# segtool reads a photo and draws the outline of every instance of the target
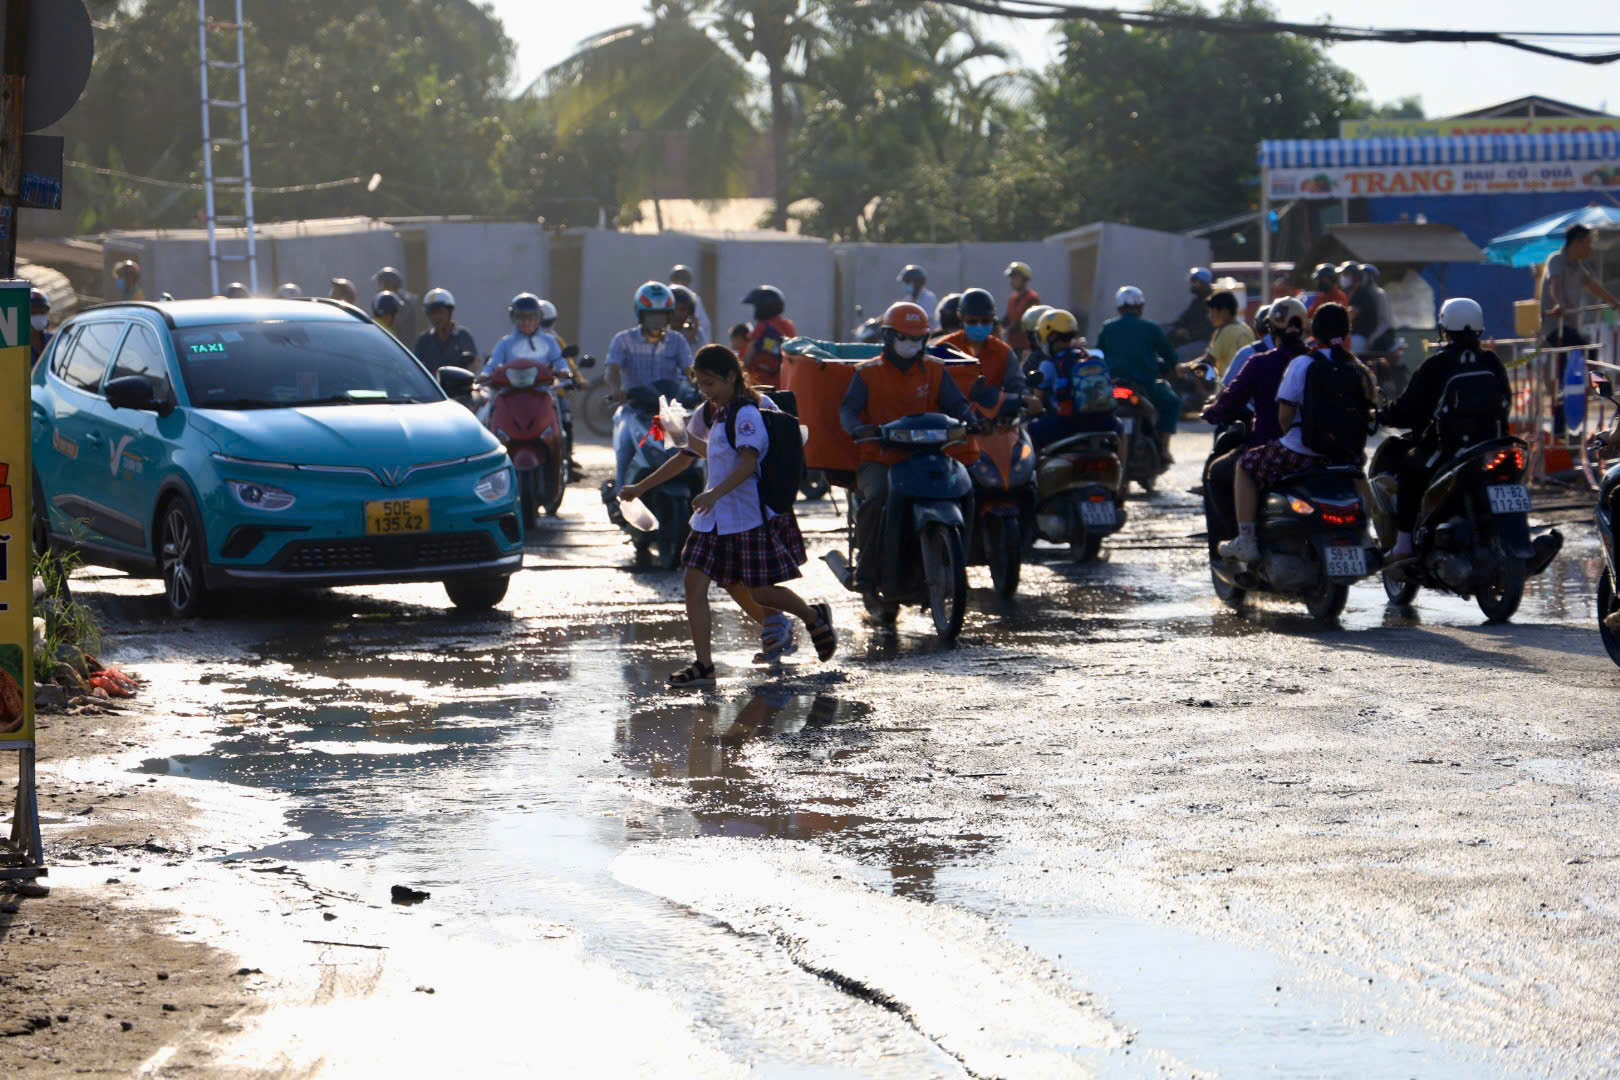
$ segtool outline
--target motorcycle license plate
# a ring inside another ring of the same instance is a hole
[[[1123,429],[1123,433],[1128,435],[1133,433],[1134,429],[1134,418],[1121,418],[1119,421]]]
[[[1088,501],[1081,504],[1081,518],[1087,526],[1113,526],[1116,522],[1116,516],[1114,504],[1106,499],[1101,501]]]
[[[1499,484],[1487,486],[1486,492],[1492,514],[1527,513],[1531,511],[1531,498],[1527,487],[1519,484]]]
[[[1359,545],[1346,544],[1340,545],[1330,544],[1325,547],[1325,560],[1327,577],[1361,577],[1367,575],[1367,551]]]
[[[414,499],[370,501],[366,503],[366,535],[389,535],[427,532],[430,528],[429,500],[425,498]]]

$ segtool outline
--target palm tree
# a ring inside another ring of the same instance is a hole
[[[525,92],[547,96],[556,119],[559,139],[565,143],[611,126],[634,138],[626,199],[652,192],[661,219],[655,192],[667,164],[662,136],[679,133],[689,137],[688,181],[710,192],[733,192],[739,188],[745,147],[755,132],[745,109],[754,81],[745,66],[696,21],[701,5],[687,0],[651,0],[648,21],[609,29],[584,40],[574,54],[549,70]]]

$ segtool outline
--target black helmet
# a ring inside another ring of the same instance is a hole
[[[385,291],[392,291],[403,286],[404,278],[394,266],[384,266],[378,270],[374,276],[374,281]],[[389,281],[395,283],[390,286]]]
[[[676,305],[684,304],[696,311],[697,303],[697,297],[690,289],[683,285],[675,284],[670,286],[670,291],[673,296]]]
[[[670,271],[669,280],[672,285],[676,284],[685,285],[690,283],[694,278],[693,272],[690,267],[684,264],[676,264]]]
[[[1325,278],[1330,285],[1337,279],[1337,271],[1334,265],[1330,263],[1321,263],[1316,266],[1313,272],[1313,280],[1320,284]]]
[[[753,306],[756,319],[765,320],[781,315],[785,310],[785,297],[779,289],[771,285],[761,285],[751,290],[742,300],[742,304]]]
[[[934,320],[941,330],[948,332],[961,329],[961,319],[960,306],[962,298],[961,294],[951,293],[942,299],[937,306],[934,315]]]
[[[372,316],[397,316],[404,308],[403,303],[397,294],[392,291],[384,290],[376,295],[372,303]]]
[[[540,299],[534,293],[524,292],[515,296],[510,302],[508,308],[509,317],[514,320],[523,315],[534,315],[538,317],[542,315],[542,307]]]
[[[996,314],[996,304],[990,293],[983,288],[970,288],[961,295],[960,314],[962,318],[994,318]]]
[[[42,290],[38,288],[31,288],[30,297],[30,307],[43,307],[47,312],[51,310],[51,305],[47,294]]]

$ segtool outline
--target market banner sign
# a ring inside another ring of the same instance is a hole
[[[1431,195],[1482,195],[1620,191],[1620,157],[1604,161],[1568,161],[1349,166],[1270,169],[1267,175],[1267,191],[1272,200],[1366,198]]]
[[[1399,138],[1598,132],[1620,132],[1620,117],[1486,117],[1443,119],[1381,119],[1341,120],[1340,137],[1344,139]]]
[[[34,739],[32,657],[32,575],[30,569],[30,451],[31,411],[29,384],[31,366],[29,284],[22,281],[0,281],[0,749],[31,749]]]

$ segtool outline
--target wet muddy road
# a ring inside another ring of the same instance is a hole
[[[230,858],[272,858],[359,894],[410,881],[433,894],[395,922],[436,951],[436,1021],[455,1031],[456,1061],[482,1075],[524,1072],[538,1059],[633,1063],[642,1075],[1428,1077],[1611,1075],[1620,1054],[1620,897],[1618,672],[1603,653],[1591,620],[1597,550],[1583,525],[1509,627],[1487,627],[1473,605],[1422,594],[1414,611],[1389,611],[1376,583],[1356,588],[1340,628],[1321,630],[1297,607],[1270,605],[1237,617],[1210,596],[1191,486],[1207,435],[1184,434],[1176,449],[1183,462],[1093,566],[1071,566],[1055,552],[1028,570],[1018,603],[998,606],[981,569],[960,647],[940,650],[915,612],[890,633],[867,625],[815,556],[836,539],[841,517],[824,503],[801,514],[813,550],[804,592],[835,603],[844,636],[841,656],[820,666],[808,644],[774,672],[749,665],[757,641],[718,596],[718,689],[671,693],[662,680],[689,659],[676,576],[638,573],[587,484],[531,542],[527,564],[498,614],[456,615],[435,585],[242,598],[233,615],[183,626],[163,620],[156,585],[92,572],[79,586],[116,624],[112,656],[151,679],[155,698],[198,713],[196,740],[142,769],[271,791],[283,799],[286,840]],[[375,1037],[344,1031],[307,1052],[337,1073],[400,1061],[382,1019]]]

